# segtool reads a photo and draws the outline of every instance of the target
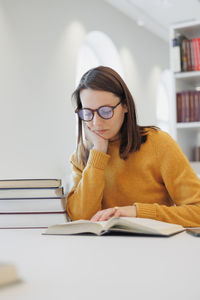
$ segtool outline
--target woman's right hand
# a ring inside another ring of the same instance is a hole
[[[86,147],[88,150],[93,149],[97,150],[101,152],[107,153],[108,145],[108,140],[105,139],[101,136],[94,132],[88,127],[86,123],[83,122],[84,134],[85,138],[84,139],[84,143]]]

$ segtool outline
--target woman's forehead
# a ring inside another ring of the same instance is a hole
[[[110,92],[104,91],[95,90],[89,89],[85,89],[80,92],[80,97],[82,105],[82,106],[87,107],[93,108],[94,109],[100,106],[109,105],[115,105],[118,98],[117,96]]]

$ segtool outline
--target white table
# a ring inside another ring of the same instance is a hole
[[[200,300],[200,238],[193,237],[184,232],[168,238],[132,236],[104,236],[100,237],[91,235],[67,236],[49,236],[41,235],[42,230],[38,229],[15,229],[11,230],[0,230],[0,261],[15,262],[23,282],[0,290],[0,300],[33,300],[88,299],[112,299],[121,300],[138,299],[167,300],[172,299],[179,300]]]

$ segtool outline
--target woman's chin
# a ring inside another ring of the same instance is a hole
[[[120,135],[118,134],[114,136],[109,138],[109,141],[112,142],[113,142],[120,139]]]

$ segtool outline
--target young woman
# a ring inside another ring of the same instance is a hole
[[[77,88],[73,93],[78,119],[78,140],[76,152],[72,156],[71,161],[73,169],[73,187],[68,195],[66,207],[68,215],[72,220],[83,219],[90,219],[94,221],[102,221],[114,216],[149,218],[182,225],[187,227],[200,226],[200,181],[192,169],[187,159],[175,141],[166,133],[153,126],[138,126],[134,101],[130,92],[121,77],[111,68],[101,66],[90,70],[84,74]]]

